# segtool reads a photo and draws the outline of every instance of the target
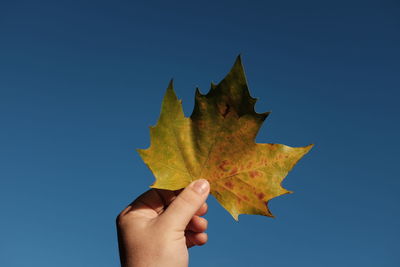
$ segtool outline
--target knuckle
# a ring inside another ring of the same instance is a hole
[[[202,218],[204,227],[206,230],[208,227],[208,220],[207,220],[204,218]]]
[[[131,221],[129,217],[130,213],[125,213],[124,211],[120,213],[116,218],[116,223],[117,227],[121,228],[126,226]]]
[[[130,208],[129,206],[127,207],[118,214],[115,219],[116,225],[119,226],[123,225],[127,219],[128,214],[129,215]]]
[[[116,218],[115,221],[117,226],[120,227],[123,225],[125,218],[125,216],[121,213],[119,213]]]
[[[185,206],[183,207],[188,207],[193,205],[193,201],[188,194],[180,194],[177,198],[178,201],[176,201],[178,205]]]

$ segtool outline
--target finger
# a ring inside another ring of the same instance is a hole
[[[171,203],[176,196],[173,191],[157,189],[151,189],[141,195],[129,205],[130,209],[128,210],[131,212],[138,210],[150,209],[154,211],[155,213],[160,214],[164,211],[167,206]]]
[[[186,229],[187,230],[194,232],[198,232],[198,233],[206,231],[208,226],[208,222],[206,219],[195,215],[191,220],[188,225]]]
[[[160,189],[155,189],[155,190],[158,194],[162,200],[165,208],[166,209],[172,202],[177,196],[177,193],[176,195],[175,191]]]
[[[195,246],[195,245],[200,246],[201,246],[207,243],[208,239],[208,237],[207,233],[196,233],[188,231],[186,233],[185,231],[186,240],[186,244],[188,248]]]
[[[175,199],[164,212],[164,213],[160,215],[160,222],[168,227],[174,228],[175,230],[179,230],[184,231],[187,225],[195,214],[201,207],[204,203],[210,191],[210,187],[208,181],[204,179],[198,179],[187,186]]]
[[[208,209],[208,204],[205,202],[201,207],[196,213],[195,215],[202,216],[203,216],[207,213]]]
[[[174,192],[176,196],[180,194],[184,189],[184,188],[176,190]]]

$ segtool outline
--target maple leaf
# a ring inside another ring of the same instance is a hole
[[[313,145],[302,147],[291,147],[280,144],[261,144],[255,143],[256,136],[263,122],[270,112],[258,114],[254,109],[256,99],[250,96],[242,63],[239,55],[227,76],[217,85],[212,83],[210,91],[204,96],[196,89],[194,110],[190,118],[184,116],[181,100],[178,100],[173,89],[173,81],[170,82],[163,100],[160,117],[156,125],[150,128],[151,146],[147,149],[138,149],[140,156],[153,173],[156,178],[152,188],[175,190],[183,188],[196,179],[203,178],[209,180],[211,193],[226,210],[238,221],[238,214],[257,214],[273,217],[268,207],[268,200],[283,194],[292,193],[281,186],[282,181],[297,162],[310,150]]]

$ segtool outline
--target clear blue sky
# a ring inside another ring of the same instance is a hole
[[[176,93],[183,100],[186,114],[191,114],[195,86],[199,86],[204,94],[212,81],[219,82],[229,70],[237,55],[241,53],[252,95],[260,99],[256,107],[258,112],[273,110],[256,141],[300,146],[315,143],[313,150],[297,165],[284,182],[284,187],[296,192],[270,201],[270,208],[277,218],[241,215],[238,223],[211,197],[209,201],[209,242],[205,247],[191,249],[191,266],[277,266],[334,267],[340,266],[387,267],[400,266],[399,246],[400,226],[399,203],[400,93],[400,1],[145,1],[15,1],[0,1],[0,266],[66,266],[119,266],[114,218],[121,209],[153,183],[153,177],[134,149],[149,146],[149,126],[156,123],[163,95],[170,79],[174,77]]]

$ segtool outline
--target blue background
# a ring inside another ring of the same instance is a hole
[[[241,52],[252,96],[260,98],[256,111],[272,111],[256,141],[300,146],[315,143],[313,150],[297,165],[284,182],[285,187],[296,192],[271,200],[270,206],[277,219],[241,214],[238,224],[211,196],[209,203],[209,242],[205,247],[191,249],[191,266],[400,266],[399,245],[400,228],[398,167],[399,163],[400,1],[225,1],[75,1],[0,1],[0,266],[119,266],[114,219],[121,209],[152,184],[153,177],[134,149],[149,146],[149,126],[156,123],[162,98],[170,78],[174,78],[177,95],[183,99],[186,115],[191,114],[195,86],[205,93],[211,81],[218,82],[227,74],[237,55]]]

